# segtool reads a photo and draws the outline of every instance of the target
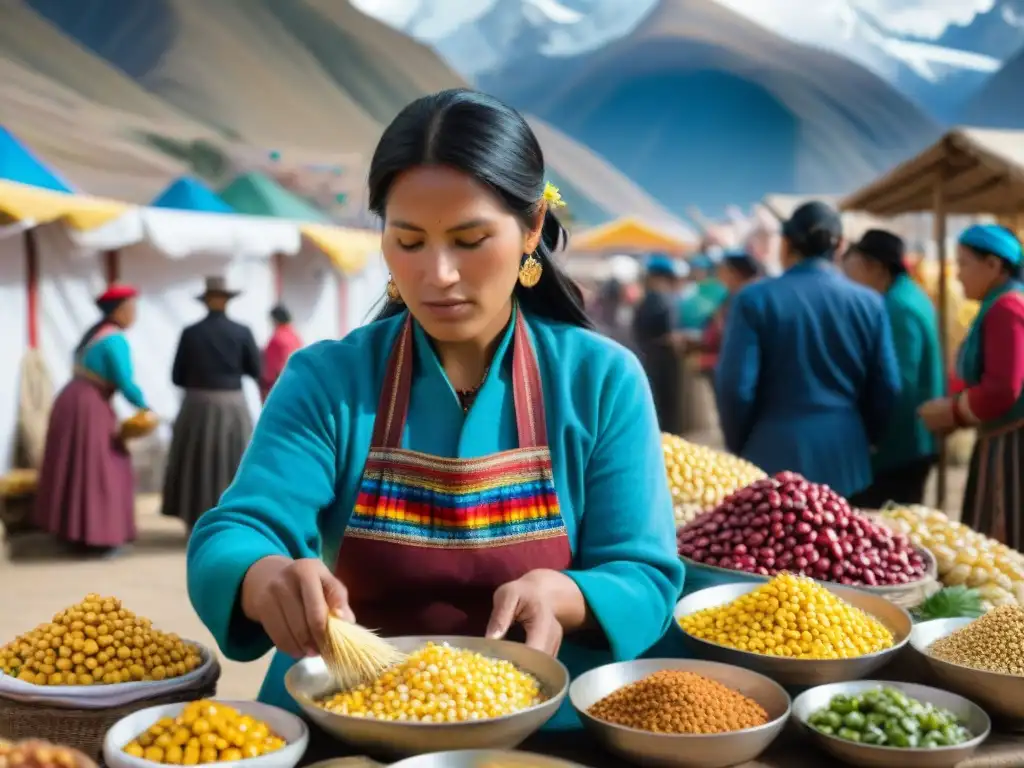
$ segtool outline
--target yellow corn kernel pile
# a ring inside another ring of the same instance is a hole
[[[685,440],[675,435],[663,433],[662,442],[666,470],[675,509],[676,526],[685,525],[700,513],[714,508],[728,495],[764,477],[765,473],[755,466],[733,455]]]
[[[713,643],[755,653],[800,659],[842,659],[862,656],[892,647],[894,640],[892,633],[881,623],[863,611],[846,603],[822,586],[808,578],[782,573],[764,585],[726,605],[703,610],[680,618],[681,628],[692,636]]]
[[[267,724],[222,703],[209,700],[198,700],[187,704],[179,716],[163,718],[123,748],[126,754],[156,763],[175,765],[195,765],[240,760],[263,756],[279,750],[286,745],[285,741],[272,732]]]
[[[916,544],[930,550],[935,557],[940,579],[945,586],[964,585],[978,590],[985,610],[1004,605],[1024,604],[1024,555],[948,517],[942,512],[918,505],[904,506],[893,505],[882,510],[881,520],[891,528],[907,535]]]
[[[52,620],[0,647],[0,671],[34,685],[92,685],[164,680],[183,676],[201,666],[202,660],[198,648],[175,635],[157,630],[150,621],[124,608],[119,599],[90,594],[81,602],[53,616]]]
[[[544,699],[537,678],[521,671],[508,661],[491,659],[470,651],[429,643],[425,647],[413,653],[402,663],[390,669],[373,683],[335,694],[320,702],[321,706],[337,714],[393,721],[432,722],[457,722],[493,718],[513,713],[541,703]]]

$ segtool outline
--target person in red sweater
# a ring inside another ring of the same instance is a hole
[[[936,399],[922,405],[919,412],[927,427],[943,435],[963,426],[977,428],[978,438],[971,461],[962,512],[963,523],[1020,551],[1024,541],[1024,396],[1024,285],[1020,281],[1022,245],[1014,233],[998,225],[975,225],[966,230],[959,239],[958,258],[959,276],[966,298],[982,302],[978,313],[960,349],[957,362],[958,376],[964,383],[964,390],[951,397]]]
[[[261,400],[265,402],[270,391],[283,371],[286,363],[291,354],[303,347],[303,342],[293,327],[291,315],[287,308],[279,304],[272,309],[270,314],[274,327],[274,331],[263,353],[262,375],[260,381]]]
[[[729,302],[742,288],[763,276],[763,267],[757,259],[745,252],[734,252],[725,254],[718,267],[717,275],[728,291],[728,296],[704,327],[701,338],[695,345],[701,351],[699,365],[702,374],[713,378],[723,337]]]

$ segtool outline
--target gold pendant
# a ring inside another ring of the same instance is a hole
[[[526,288],[533,288],[539,283],[543,270],[542,264],[531,254],[523,261],[518,274],[519,283]]]

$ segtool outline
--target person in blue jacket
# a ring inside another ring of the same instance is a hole
[[[284,673],[300,658],[320,653],[329,611],[389,635],[519,636],[528,646],[561,656],[573,674],[614,659],[635,659],[669,628],[685,574],[676,553],[672,510],[655,410],[643,369],[633,353],[593,330],[577,287],[558,267],[552,255],[567,236],[552,208],[561,200],[545,182],[544,157],[535,135],[519,113],[490,96],[458,88],[419,98],[404,109],[384,132],[371,161],[369,207],[384,220],[382,251],[390,273],[385,307],[377,320],[337,341],[323,341],[294,354],[270,394],[234,481],[216,507],[200,518],[188,543],[187,576],[191,602],[228,659],[252,661],[277,648],[259,699],[297,711],[283,684]],[[554,726],[574,724],[564,707]]]
[[[716,396],[727,448],[771,473],[791,469],[848,497],[872,484],[871,448],[883,436],[900,391],[900,378],[891,331],[881,296],[845,278],[832,262],[843,233],[838,213],[817,200],[801,206],[783,226],[782,276],[745,287],[731,302],[716,376]]]

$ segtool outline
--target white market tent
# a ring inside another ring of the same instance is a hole
[[[909,213],[930,212],[933,218],[933,235],[939,260],[939,325],[944,360],[948,371],[951,357],[947,332],[948,284],[948,247],[947,216],[954,214],[971,215],[992,214],[1019,231],[1024,213],[1024,131],[1008,131],[961,127],[948,132],[937,142],[893,169],[875,181],[843,199],[839,204],[843,211],[860,211],[878,216],[891,217]],[[939,472],[938,507],[944,504],[946,490],[945,451],[943,446]]]
[[[204,315],[197,298],[205,275],[226,275],[230,284],[243,292],[230,306],[230,316],[250,326],[261,346],[269,337],[269,309],[280,300],[290,308],[305,343],[340,336],[363,322],[387,280],[378,254],[379,236],[374,233],[325,227],[310,228],[294,222],[250,216],[133,207],[112,203],[99,214],[82,217],[69,208],[71,196],[30,188],[35,206],[0,205],[0,212],[17,223],[0,228],[0,300],[5,302],[5,316],[11,318],[0,348],[12,363],[9,374],[0,375],[0,435],[14,436],[17,416],[20,361],[34,336],[57,389],[70,377],[73,350],[84,329],[98,318],[93,299],[113,278],[129,282],[140,288],[138,321],[129,334],[138,381],[156,413],[168,420],[176,414],[181,393],[170,383],[170,370],[181,330]],[[0,470],[11,466],[11,439],[0,444]],[[255,417],[260,405],[255,384],[248,383],[247,394]],[[0,203],[13,187],[24,186],[0,181]],[[46,214],[41,197],[56,197],[47,204],[65,206]],[[132,409],[118,397],[116,408],[124,416]]]

